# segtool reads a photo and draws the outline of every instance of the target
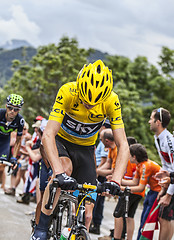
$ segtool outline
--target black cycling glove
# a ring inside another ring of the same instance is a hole
[[[69,176],[65,173],[60,173],[62,174],[58,174],[56,175],[56,179],[57,179],[59,183],[59,187],[63,190],[76,190],[77,186],[77,181],[73,178]]]
[[[113,181],[109,181],[111,182],[105,182],[101,185],[103,185],[102,188],[103,186],[102,192],[107,192],[112,195],[119,195],[120,191],[120,186],[117,182]]]
[[[10,161],[13,165],[17,164],[17,159],[18,158],[12,157],[11,156]]]
[[[15,171],[17,171],[17,158],[16,157],[12,157],[10,158],[10,162],[12,165],[12,169]]]

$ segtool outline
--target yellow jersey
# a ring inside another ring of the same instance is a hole
[[[113,91],[111,94],[106,100],[106,101],[95,106],[91,109],[86,109],[81,100],[79,99],[77,91],[77,82],[70,82],[63,85],[59,90],[57,94],[56,99],[49,117],[49,120],[57,121],[57,122],[61,123],[61,127],[58,133],[58,135],[68,141],[78,145],[88,146],[96,144],[95,143],[98,135],[98,131],[105,121],[108,116],[112,129],[125,128],[122,120],[120,103],[117,95]]]

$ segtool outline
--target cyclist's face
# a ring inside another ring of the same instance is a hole
[[[21,109],[16,107],[9,105],[11,106],[6,105],[6,117],[7,121],[13,121],[15,117],[16,117],[20,110]]]
[[[86,109],[93,109],[91,108],[95,107],[95,105],[91,105],[87,104],[82,101],[83,104]]]

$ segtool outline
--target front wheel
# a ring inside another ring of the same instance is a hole
[[[91,239],[88,232],[87,231],[87,230],[82,228],[82,229],[79,230],[75,238],[75,240],[91,240]]]

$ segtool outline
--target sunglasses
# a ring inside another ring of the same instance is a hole
[[[160,120],[162,124],[162,109],[164,108],[160,108],[156,110],[158,111],[157,112],[161,113],[160,114]]]
[[[20,109],[21,108],[16,108],[9,106],[6,107],[11,111],[14,110],[14,112],[18,112]]]
[[[23,128],[23,130],[28,130],[25,128]]]

